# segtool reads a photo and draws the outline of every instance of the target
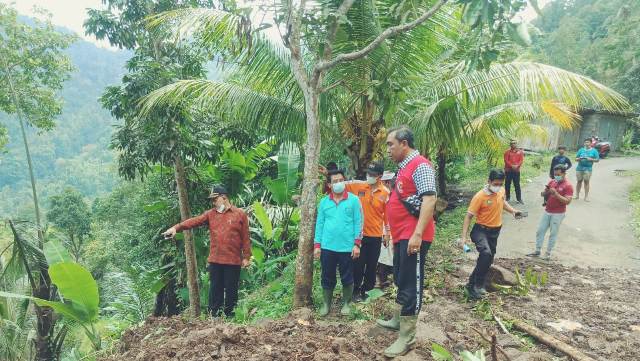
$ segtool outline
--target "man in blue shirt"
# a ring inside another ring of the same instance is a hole
[[[578,164],[576,168],[577,188],[575,199],[579,199],[580,191],[584,181],[584,185],[585,195],[584,199],[587,203],[589,201],[588,196],[590,188],[590,180],[592,172],[593,164],[594,163],[599,161],[599,154],[597,150],[592,147],[592,142],[590,138],[584,139],[584,147],[579,149],[576,156],[576,160]]]
[[[341,310],[342,315],[349,315],[352,311],[351,306],[354,284],[354,278],[353,274],[354,264],[353,260],[359,258],[363,224],[363,219],[360,201],[357,196],[347,192],[344,173],[341,169],[328,172],[328,182],[331,187],[331,192],[322,198],[318,206],[315,234],[314,255],[316,259],[320,258],[321,268],[321,283],[323,290],[323,303],[319,313],[322,318],[329,313],[333,296],[333,292],[336,285],[336,267],[340,272],[343,294],[343,306]]]
[[[557,165],[564,165],[565,170],[569,170],[572,166],[570,158],[565,155],[566,151],[566,147],[563,145],[558,146],[558,155],[554,156],[552,160],[549,174],[551,179],[555,178],[554,170]]]

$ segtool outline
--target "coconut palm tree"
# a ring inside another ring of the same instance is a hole
[[[493,63],[488,69],[467,70],[463,60],[445,55],[460,42],[460,24],[453,11],[440,14],[425,26],[391,41],[365,58],[338,67],[325,78],[329,90],[321,96],[320,113],[324,131],[333,141],[340,142],[351,160],[356,174],[361,174],[369,161],[381,156],[384,128],[393,123],[406,123],[414,128],[421,149],[426,153],[463,153],[482,146],[497,152],[510,136],[528,134],[544,136],[546,127],[534,124],[532,120],[545,120],[564,128],[571,128],[579,118],[576,112],[582,107],[591,106],[613,111],[628,109],[627,101],[616,92],[586,77],[543,64],[528,62]],[[246,127],[262,127],[284,140],[302,141],[305,121],[303,98],[290,69],[288,50],[263,34],[252,37],[252,48],[246,48],[239,54],[229,77],[224,80],[183,80],[160,89],[147,97],[143,107],[148,110],[154,106],[188,100],[196,107],[211,110],[222,119]],[[155,18],[154,23],[177,18],[179,35],[195,30],[212,38],[221,31],[210,24],[225,24],[228,32],[235,26],[228,16],[223,22],[218,11],[200,10],[181,11]],[[384,17],[375,18],[361,15],[374,13],[365,7],[370,2],[359,2],[351,9],[348,36],[336,38],[336,47],[349,51],[376,34]]]
[[[150,20],[150,27],[173,24],[177,38],[201,41],[204,46],[219,53],[233,65],[231,75],[223,80],[181,80],[157,90],[143,99],[142,113],[150,113],[154,107],[180,103],[212,112],[219,118],[239,126],[261,127],[284,140],[305,141],[305,167],[302,197],[302,226],[298,259],[305,258],[298,270],[310,268],[311,230],[314,197],[312,185],[318,184],[312,168],[317,164],[319,141],[316,136],[318,124],[332,142],[341,142],[357,173],[362,174],[367,162],[380,155],[386,126],[403,118],[414,127],[422,144],[439,144],[460,148],[477,143],[480,135],[496,137],[533,118],[563,113],[565,121],[573,106],[592,99],[598,107],[625,107],[624,98],[595,82],[572,73],[534,63],[519,63],[506,68],[500,66],[483,70],[458,66],[462,62],[455,56],[461,35],[474,29],[483,20],[476,20],[471,27],[460,21],[461,17],[469,18],[469,7],[462,13],[457,5],[443,6],[444,1],[429,1],[418,4],[385,0],[350,1],[347,8],[331,3],[328,8],[343,16],[335,30],[324,37],[313,31],[303,33],[306,49],[300,47],[300,38],[282,36],[282,44],[252,28],[246,16],[237,16],[225,11],[213,9],[187,9],[160,14]],[[423,13],[426,9],[435,10],[426,22],[390,36],[388,31]],[[311,89],[304,72],[310,72],[312,80],[320,82]],[[492,22],[492,31],[505,30],[504,23]],[[352,59],[350,55],[361,54],[358,49],[367,49],[366,56]],[[474,50],[483,55],[487,47],[478,47]],[[325,60],[325,51],[338,54]],[[369,46],[384,36],[385,40],[374,47]],[[317,3],[319,13],[326,8],[324,3]],[[310,285],[306,284],[303,294],[310,295]],[[488,2],[474,1],[482,7],[490,6]],[[308,271],[303,278],[308,281],[312,278]]]

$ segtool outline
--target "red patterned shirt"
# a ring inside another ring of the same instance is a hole
[[[212,209],[207,211],[199,216],[191,218],[180,223],[175,226],[177,231],[187,230],[208,224],[210,235],[210,253],[208,259],[208,263],[214,263],[232,265],[241,265],[242,258],[248,260],[251,258],[251,243],[249,235],[249,223],[247,215],[240,209],[232,206],[231,208],[226,210],[222,213]]]

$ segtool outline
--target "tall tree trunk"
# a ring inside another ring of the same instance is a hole
[[[440,197],[444,197],[447,193],[446,184],[446,168],[447,158],[446,151],[443,146],[440,146],[437,153],[437,170],[438,192]]]
[[[189,295],[189,305],[192,318],[200,316],[200,299],[198,281],[197,262],[193,237],[191,231],[183,231],[184,237],[184,244],[187,272],[187,276]],[[174,157],[176,187],[178,192],[180,212],[182,221],[191,218],[191,213],[187,191],[185,170],[183,162],[179,155]]]
[[[28,144],[28,142],[21,110],[14,87],[12,78],[9,72],[7,77],[13,103],[16,109],[16,114],[19,122],[25,150],[28,166],[32,191],[32,195],[34,204],[36,224],[40,249],[43,247],[44,239],[43,229],[41,224],[41,220],[37,190],[32,161]]]
[[[304,149],[305,153],[304,176],[300,207],[301,218],[299,234],[298,251],[296,261],[296,270],[293,305],[296,308],[312,305],[313,267],[313,241],[316,213],[316,199],[318,180],[318,169],[320,150],[320,128],[318,116],[318,103],[319,95],[317,89],[308,85],[303,91],[305,96],[307,137]]]
[[[34,340],[35,351],[35,359],[39,361],[49,361],[57,359],[56,354],[57,349],[54,338],[55,324],[55,320],[53,310],[48,307],[35,306],[36,320],[36,336]],[[30,151],[19,101],[15,90],[11,73],[7,70],[7,81],[11,95],[12,102],[16,109],[16,114],[19,122],[27,160],[33,198],[38,239],[38,246],[42,250],[44,246],[44,236],[41,219],[36,183]],[[48,266],[42,265],[39,270],[40,274],[40,278],[37,285],[32,283],[32,294],[37,297],[47,300],[52,300],[51,284],[48,272]],[[12,225],[14,236],[18,236]],[[6,71],[7,69],[6,61],[4,65]]]
[[[50,361],[59,359],[61,343],[63,342],[66,334],[66,330],[61,330],[59,336],[54,338],[55,325],[56,321],[53,310],[48,307],[41,307],[34,304],[34,309],[36,316],[36,335],[33,341],[35,352],[35,360],[40,361]],[[37,267],[37,272],[32,269],[26,254],[19,233],[10,219],[9,224],[14,237],[14,244],[18,249],[23,261],[29,283],[31,287],[32,296],[46,300],[53,300],[54,294],[53,287],[48,272],[48,265],[39,263]],[[39,275],[36,282],[35,275]]]

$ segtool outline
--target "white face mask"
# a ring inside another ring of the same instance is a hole
[[[367,176],[366,179],[367,183],[371,185],[373,185],[377,183],[377,177]]]
[[[345,182],[338,182],[340,183],[336,183],[332,184],[332,188],[333,192],[339,194],[344,192],[346,186]]]
[[[220,204],[222,205],[219,205],[216,209],[218,213],[223,213],[225,209],[225,205],[224,204]]]
[[[490,187],[489,185],[489,190],[493,193],[498,193],[502,188],[502,186],[495,186],[491,185]]]

